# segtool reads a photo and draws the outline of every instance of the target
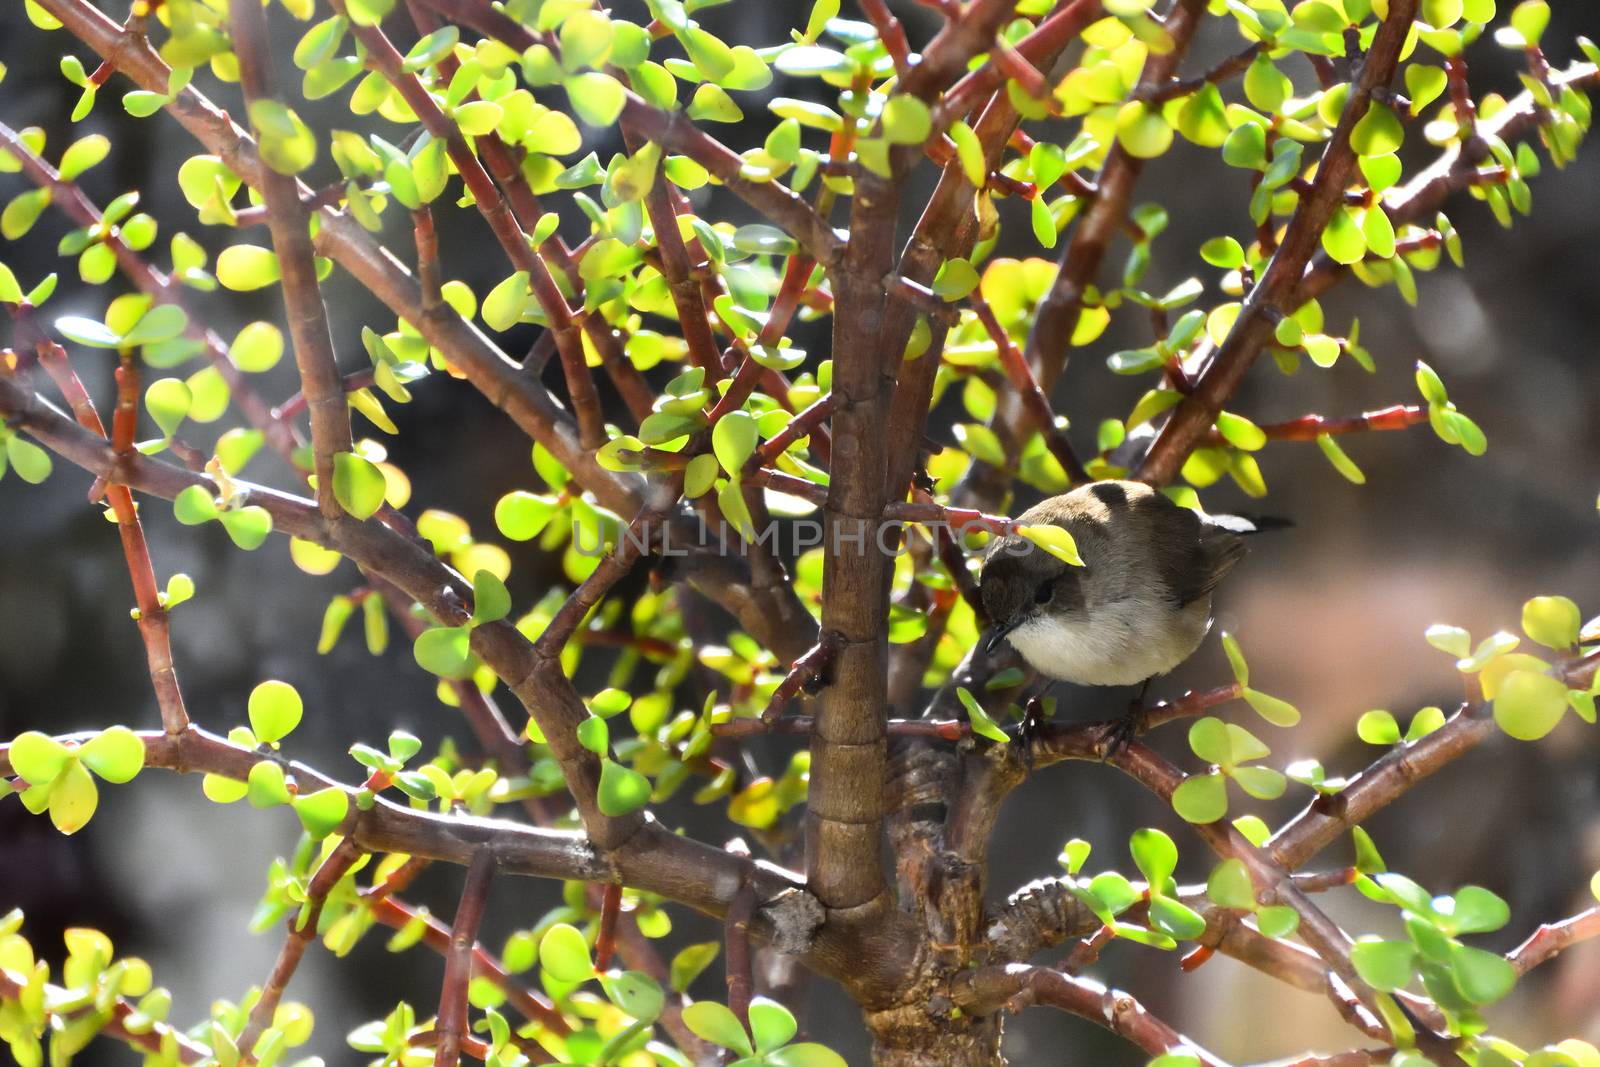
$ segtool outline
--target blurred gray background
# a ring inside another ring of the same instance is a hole
[[[1414,400],[1413,360],[1430,361],[1491,442],[1479,460],[1419,429],[1343,439],[1370,479],[1364,488],[1345,483],[1309,443],[1273,444],[1258,457],[1273,495],[1255,506],[1228,484],[1206,493],[1209,508],[1270,509],[1298,526],[1261,543],[1218,600],[1221,622],[1240,635],[1257,686],[1297,703],[1307,721],[1290,735],[1265,732],[1276,765],[1315,755],[1334,773],[1352,773],[1377,754],[1353,738],[1353,721],[1366,708],[1390,708],[1405,721],[1418,707],[1460,699],[1450,660],[1422,642],[1426,625],[1447,620],[1480,635],[1516,625],[1526,597],[1560,592],[1599,612],[1596,493],[1600,488],[1600,431],[1591,415],[1600,394],[1600,150],[1587,144],[1579,163],[1535,180],[1533,214],[1506,231],[1466,196],[1449,205],[1466,244],[1467,268],[1420,276],[1421,307],[1349,282],[1324,302],[1336,334],[1357,314],[1379,370],[1369,377],[1349,362],[1284,378],[1263,362],[1233,407],[1262,423],[1312,412],[1338,416]],[[205,802],[195,780],[150,772],[128,787],[103,790],[101,813],[72,841],[12,803],[0,804],[0,911],[21,905],[40,950],[57,953],[63,926],[100,925],[125,953],[144,955],[177,997],[172,1019],[185,1025],[265,979],[281,937],[245,932],[270,859],[294,846],[294,820]],[[161,504],[143,511],[158,573],[189,572],[200,594],[174,616],[174,649],[192,715],[219,732],[244,721],[245,695],[268,676],[296,684],[309,709],[291,752],[353,782],[347,747],[403,726],[428,739],[469,736],[397,639],[384,658],[368,657],[353,629],[328,657],[312,653],[326,598],[360,582],[350,565],[320,580],[293,569],[282,538],[246,555],[214,527],[182,529]],[[90,478],[60,462],[46,485],[0,484],[0,733],[157,722],[116,534],[85,500]],[[1570,720],[1537,746],[1492,740],[1368,826],[1391,864],[1441,892],[1475,881],[1511,901],[1512,926],[1480,943],[1507,949],[1538,924],[1581,909],[1600,850],[1596,736]],[[164,115],[137,123],[121,112],[119,77],[75,131],[66,120],[77,94],[55,70],[65,50],[94,62],[64,35],[35,32],[16,7],[0,17],[0,122],[47,129],[52,160],[74,136],[101,130],[117,148],[83,183],[97,204],[134,187],[163,226],[157,262],[179,226],[217,251],[235,235],[197,227],[172,178],[195,144]],[[1185,977],[1174,954],[1115,944],[1092,973],[1138,994],[1151,1009],[1227,1058],[1246,1061],[1360,1044],[1322,999],[1283,988],[1220,957]],[[1039,774],[1011,799],[994,852],[993,897],[1050,872],[1062,841],[1080,835],[1096,845],[1089,868],[1126,867],[1126,835],[1143,824],[1169,828],[1185,855],[1179,878],[1203,879],[1211,861],[1170,812],[1113,770],[1070,764]],[[428,506],[457,511],[487,536],[499,494],[534,484],[525,438],[467,387],[436,375],[395,415],[403,435],[385,443],[415,481],[411,515]],[[311,1051],[348,1063],[343,1034],[408,998],[425,1017],[436,1003],[441,961],[422,950],[391,958],[377,930],[346,961],[312,950],[288,993],[318,1010]],[[1167,205],[1174,223],[1157,244],[1149,289],[1210,273],[1193,250],[1220,232],[1246,237],[1246,184],[1213,157],[1181,143],[1147,170],[1138,197]],[[1531,1044],[1573,1035],[1600,1040],[1600,951],[1581,947],[1546,968],[1490,1014],[1498,1031]],[[1145,383],[1110,375],[1102,357],[1146,342],[1139,316],[1123,315],[1097,344],[1078,352],[1055,399],[1085,449],[1100,418],[1125,414]],[[1085,1022],[1037,1010],[1009,1023],[1007,1050],[1016,1063],[1136,1064],[1144,1057]],[[49,315],[103,313],[104,304],[53,251],[69,224],[50,212],[26,239],[0,248],[26,287],[52,269],[64,275]],[[484,292],[507,272],[477,216],[441,211],[446,273]],[[327,294],[344,367],[363,366],[359,327],[391,328],[392,318],[336,271]],[[810,5],[744,3],[705,12],[711,27],[742,42],[777,43]],[[556,885],[508,878],[496,884],[486,938],[491,945],[558,902]],[[850,1004],[820,983],[802,1024],[860,1063],[866,1038]],[[194,300],[225,339],[250,318],[282,316],[272,291]],[[1600,36],[1600,8],[1558,0],[1547,49],[1558,68],[1575,59],[1574,35]],[[1213,640],[1153,692],[1158,697],[1226,681],[1226,663]],[[1517,91],[1515,56],[1484,43],[1471,55],[1474,90]],[[1387,931],[1393,915],[1344,890],[1324,902],[1352,932]],[[524,606],[560,575],[517,549],[512,591]],[[1183,68],[1196,73],[1240,46],[1230,28],[1210,24]],[[448,917],[461,872],[431,870],[413,896]],[[1020,204],[1003,204],[1003,254],[1036,254]],[[1067,692],[1070,714],[1096,718],[1122,709],[1124,692]],[[309,122],[392,131],[380,120],[337,120],[344,93],[302,110]],[[90,390],[108,407],[109,370],[88,350],[75,357]],[[711,923],[679,910],[670,945],[718,936]],[[287,79],[295,30],[275,7],[280,74]],[[915,44],[932,32],[927,8],[898,2]],[[289,359],[260,382],[269,399],[294,392]],[[287,470],[264,452],[248,476],[289,486]],[[761,107],[747,106],[752,122],[727,134],[737,148],[759,142]],[[686,805],[665,814],[707,834],[727,833]],[[903,201],[919,203],[933,175],[926,165],[911,179]],[[1433,158],[1414,127],[1405,154],[1409,168]],[[724,197],[707,214],[747,221],[749,211]],[[1276,822],[1300,803],[1291,797],[1255,809]],[[954,406],[945,404],[929,432],[947,441]],[[1185,751],[1181,727],[1156,738],[1173,755]],[[27,187],[20,175],[0,175],[0,199]],[[93,1049],[82,1062],[126,1062],[127,1053]],[[825,353],[826,337],[811,326],[797,343]],[[409,259],[410,237],[392,225],[387,240]],[[1113,249],[1101,280],[1113,281],[1124,251]],[[718,996],[720,963],[698,992]],[[403,47],[412,37],[395,17],[389,29]],[[234,90],[201,83],[232,107]],[[535,333],[506,338],[513,354]],[[1347,862],[1337,846],[1322,865]],[[597,139],[602,160],[619,146]]]

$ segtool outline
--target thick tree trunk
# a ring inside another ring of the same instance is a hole
[[[873,1067],[1000,1067],[1004,1062],[1000,1050],[1003,1012],[975,1019],[958,1015],[952,1019],[949,1005],[934,1004],[905,1006],[869,1015],[868,1022],[874,1034]]]

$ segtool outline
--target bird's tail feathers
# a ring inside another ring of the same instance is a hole
[[[1212,514],[1205,516],[1203,521],[1208,524],[1238,535],[1251,535],[1295,526],[1294,520],[1272,516]]]

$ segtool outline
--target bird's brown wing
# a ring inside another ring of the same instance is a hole
[[[1241,537],[1223,528],[1201,522],[1197,540],[1193,542],[1189,565],[1175,575],[1172,587],[1175,598],[1181,607],[1210,594],[1221,581],[1243,557],[1246,551],[1245,543]]]
[[[1150,544],[1155,548],[1154,569],[1174,605],[1180,608],[1208,596],[1245,554],[1245,545],[1242,537],[1228,528],[1190,510],[1157,498],[1146,510],[1146,518],[1152,525]]]

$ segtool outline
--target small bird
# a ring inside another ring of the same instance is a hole
[[[987,551],[980,577],[981,601],[995,629],[986,650],[1008,639],[1034,669],[1054,679],[1095,686],[1147,684],[1153,676],[1168,672],[1193,653],[1209,630],[1212,592],[1246,552],[1242,537],[1268,524],[1231,516],[1207,516],[1179,505],[1142,482],[1108,480],[1085,485],[1037,504],[1016,519],[1018,525],[1056,525],[1071,533],[1085,566],[1072,566],[1015,533],[995,539]]]

